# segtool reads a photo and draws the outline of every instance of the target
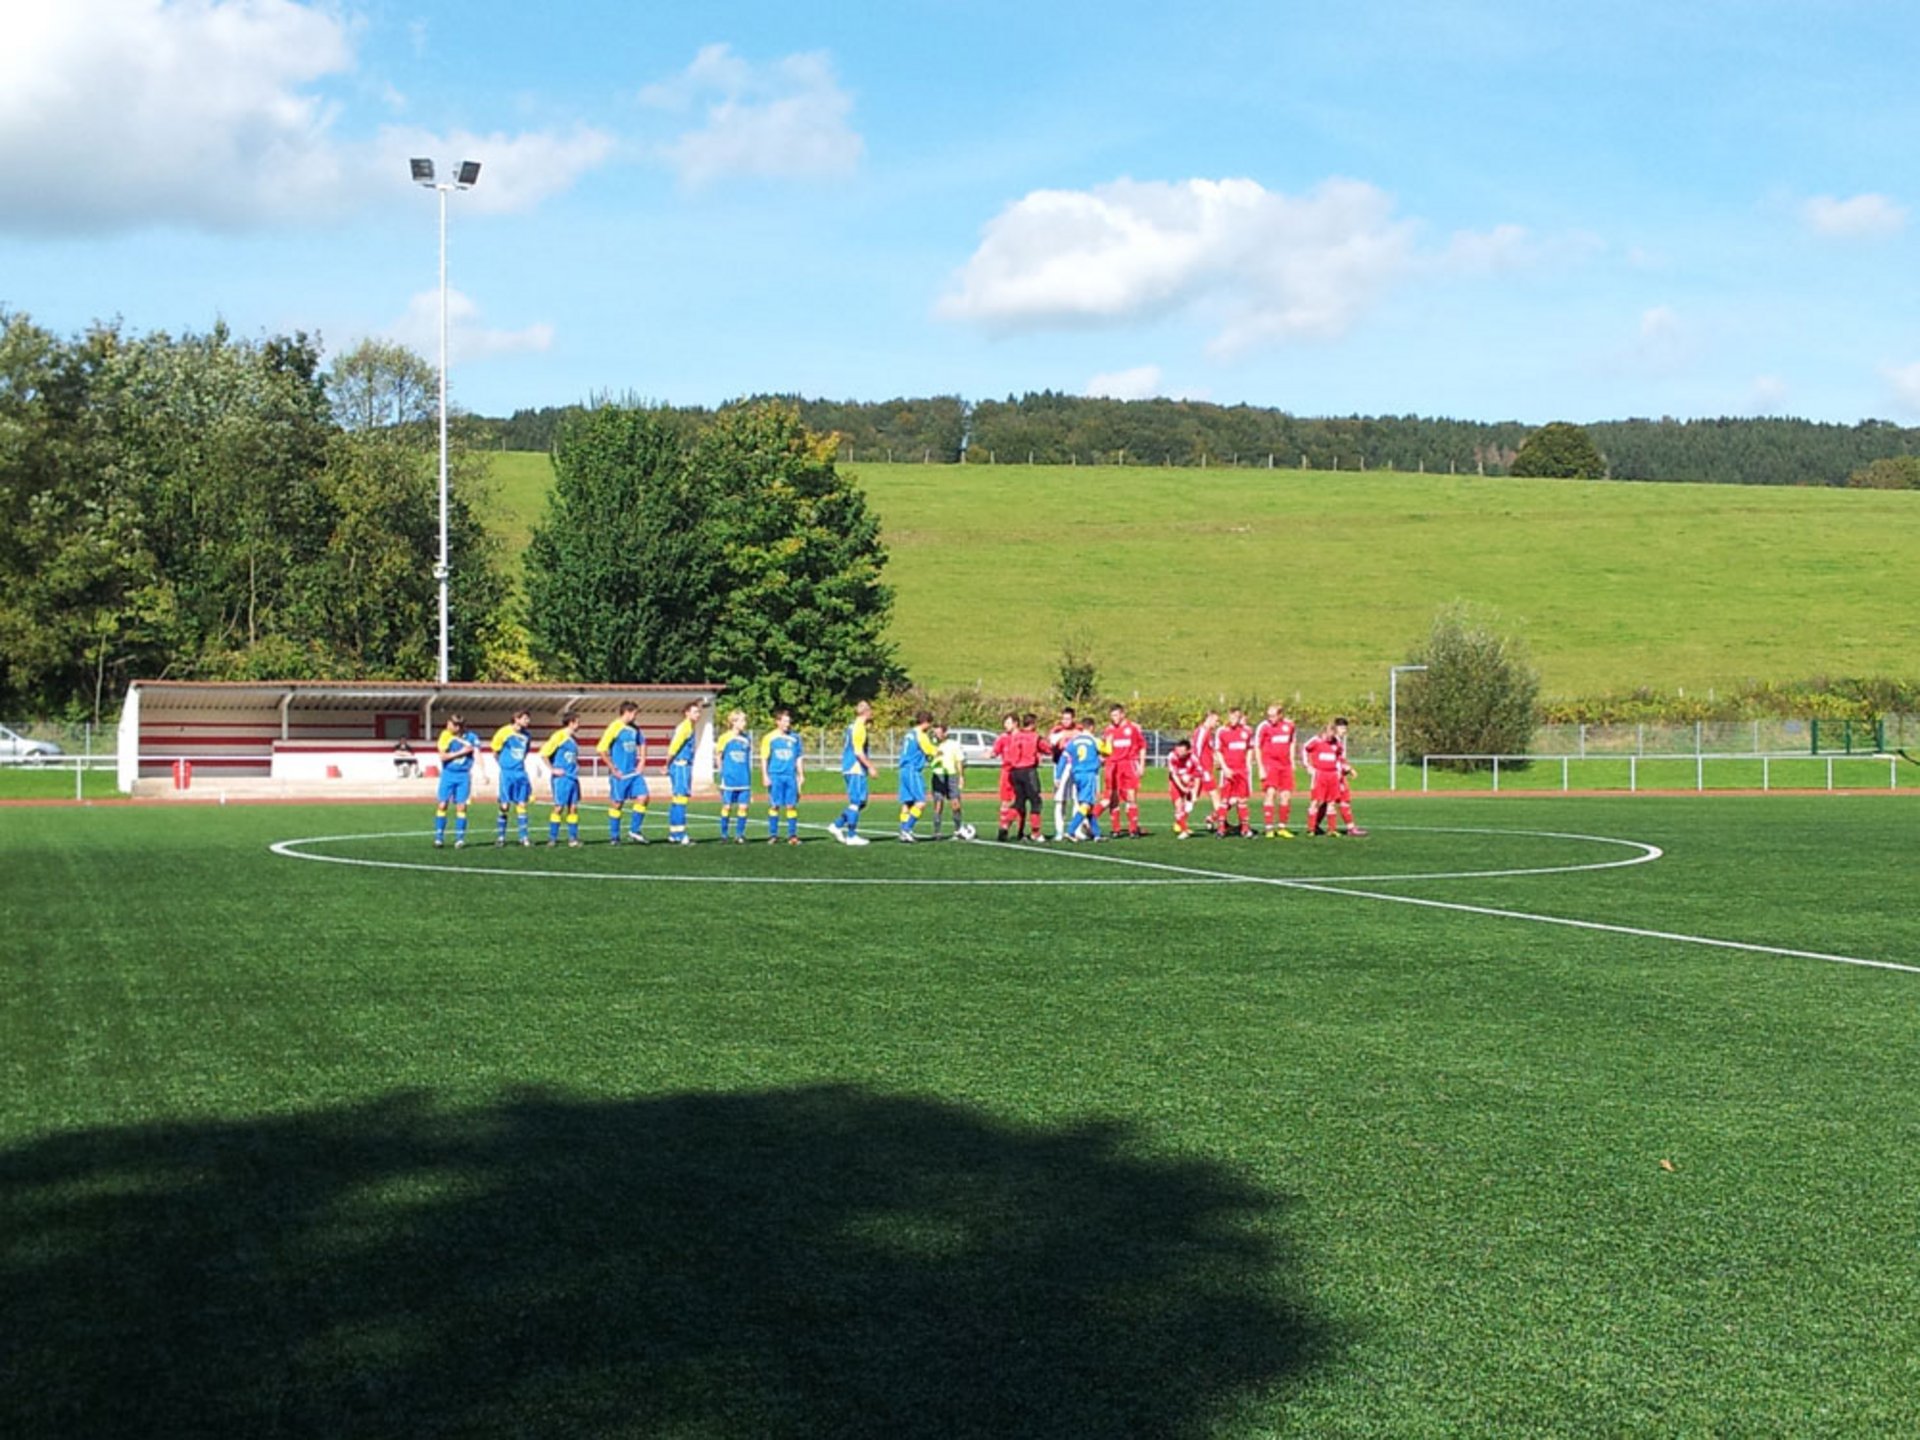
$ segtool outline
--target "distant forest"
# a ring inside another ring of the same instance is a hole
[[[1010,463],[1267,467],[1505,475],[1523,441],[1536,427],[1516,422],[1477,422],[1412,416],[1304,418],[1273,408],[1161,399],[1126,401],[1041,392],[1001,401],[968,402],[954,395],[860,403],[781,397],[797,405],[807,428],[841,435],[841,462]],[[1587,422],[1584,427],[1607,460],[1609,478],[1763,485],[1838,486],[1873,460],[1920,454],[1920,430],[1873,419],[1848,426],[1782,418],[1678,419]],[[520,409],[505,419],[481,420],[478,427],[501,449],[547,451],[562,420],[585,406]],[[700,408],[660,407],[685,416],[690,426],[708,412]]]

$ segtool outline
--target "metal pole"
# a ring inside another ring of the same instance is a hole
[[[439,201],[439,259],[440,327],[438,433],[438,506],[439,556],[435,571],[438,589],[439,631],[438,656],[438,682],[443,685],[449,683],[449,599],[448,384],[447,185],[436,185]]]

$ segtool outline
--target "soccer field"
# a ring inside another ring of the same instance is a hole
[[[1918,810],[1910,797],[1641,798],[1361,798],[1365,840],[1173,842],[1162,806],[1148,840],[1097,846],[897,845],[876,802],[864,851],[826,841],[827,801],[810,804],[806,845],[719,845],[710,810],[692,847],[493,850],[488,809],[476,806],[476,848],[433,851],[427,813],[388,807],[99,806],[7,809],[0,831],[0,1435],[1013,1436],[1912,1433],[1920,1423],[1920,922],[1909,894]]]

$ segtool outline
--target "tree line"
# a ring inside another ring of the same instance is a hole
[[[369,340],[324,368],[318,343],[302,334],[241,340],[220,325],[203,334],[129,333],[114,323],[63,339],[21,315],[0,312],[0,714],[99,719],[116,709],[130,679],[425,678],[438,669],[438,372],[402,346]],[[485,504],[487,427],[466,416],[453,426],[449,473],[450,674],[455,680],[716,681],[743,703],[788,705],[805,719],[904,681],[885,636],[892,609],[877,518],[834,460],[835,440],[808,431],[791,405],[767,401],[696,413],[614,403],[570,411],[553,432],[556,480],[517,585],[480,516]]]
[[[1517,421],[1481,422],[1418,416],[1299,417],[1277,408],[1165,399],[1125,401],[1044,391],[972,403],[952,395],[870,402],[813,400],[785,395],[810,430],[839,436],[841,462],[1015,463],[1239,466],[1507,475],[1534,426]],[[1668,418],[1591,422],[1582,426],[1602,455],[1604,476],[1619,479],[1779,485],[1842,485],[1873,461],[1920,455],[1920,430],[1873,419],[1846,426],[1783,417],[1683,420]],[[548,451],[564,418],[586,406],[523,409],[485,424],[496,442],[506,449]],[[699,421],[699,407],[656,407]]]

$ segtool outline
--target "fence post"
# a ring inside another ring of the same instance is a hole
[[[1696,791],[1704,792],[1704,755],[1696,748]]]
[[[1828,755],[1826,759],[1826,788],[1830,793],[1834,788],[1834,760],[1832,755]]]
[[[1563,782],[1562,789],[1565,794],[1569,789],[1569,759],[1564,755],[1562,756]]]
[[[1763,764],[1762,775],[1763,782],[1762,786],[1763,792],[1770,790],[1770,757],[1763,755],[1762,760]]]
[[[1586,722],[1581,722],[1578,728],[1578,745],[1579,757],[1584,760],[1586,756],[1587,728]]]
[[[1629,755],[1629,785],[1630,793],[1637,793],[1637,763],[1639,755]]]
[[[1421,789],[1423,794],[1428,792],[1428,756],[1423,754],[1421,762],[1422,770],[1422,778]]]
[[[1499,762],[1500,758],[1497,754],[1492,757],[1493,763],[1492,786],[1493,793],[1497,794],[1499,791]]]

